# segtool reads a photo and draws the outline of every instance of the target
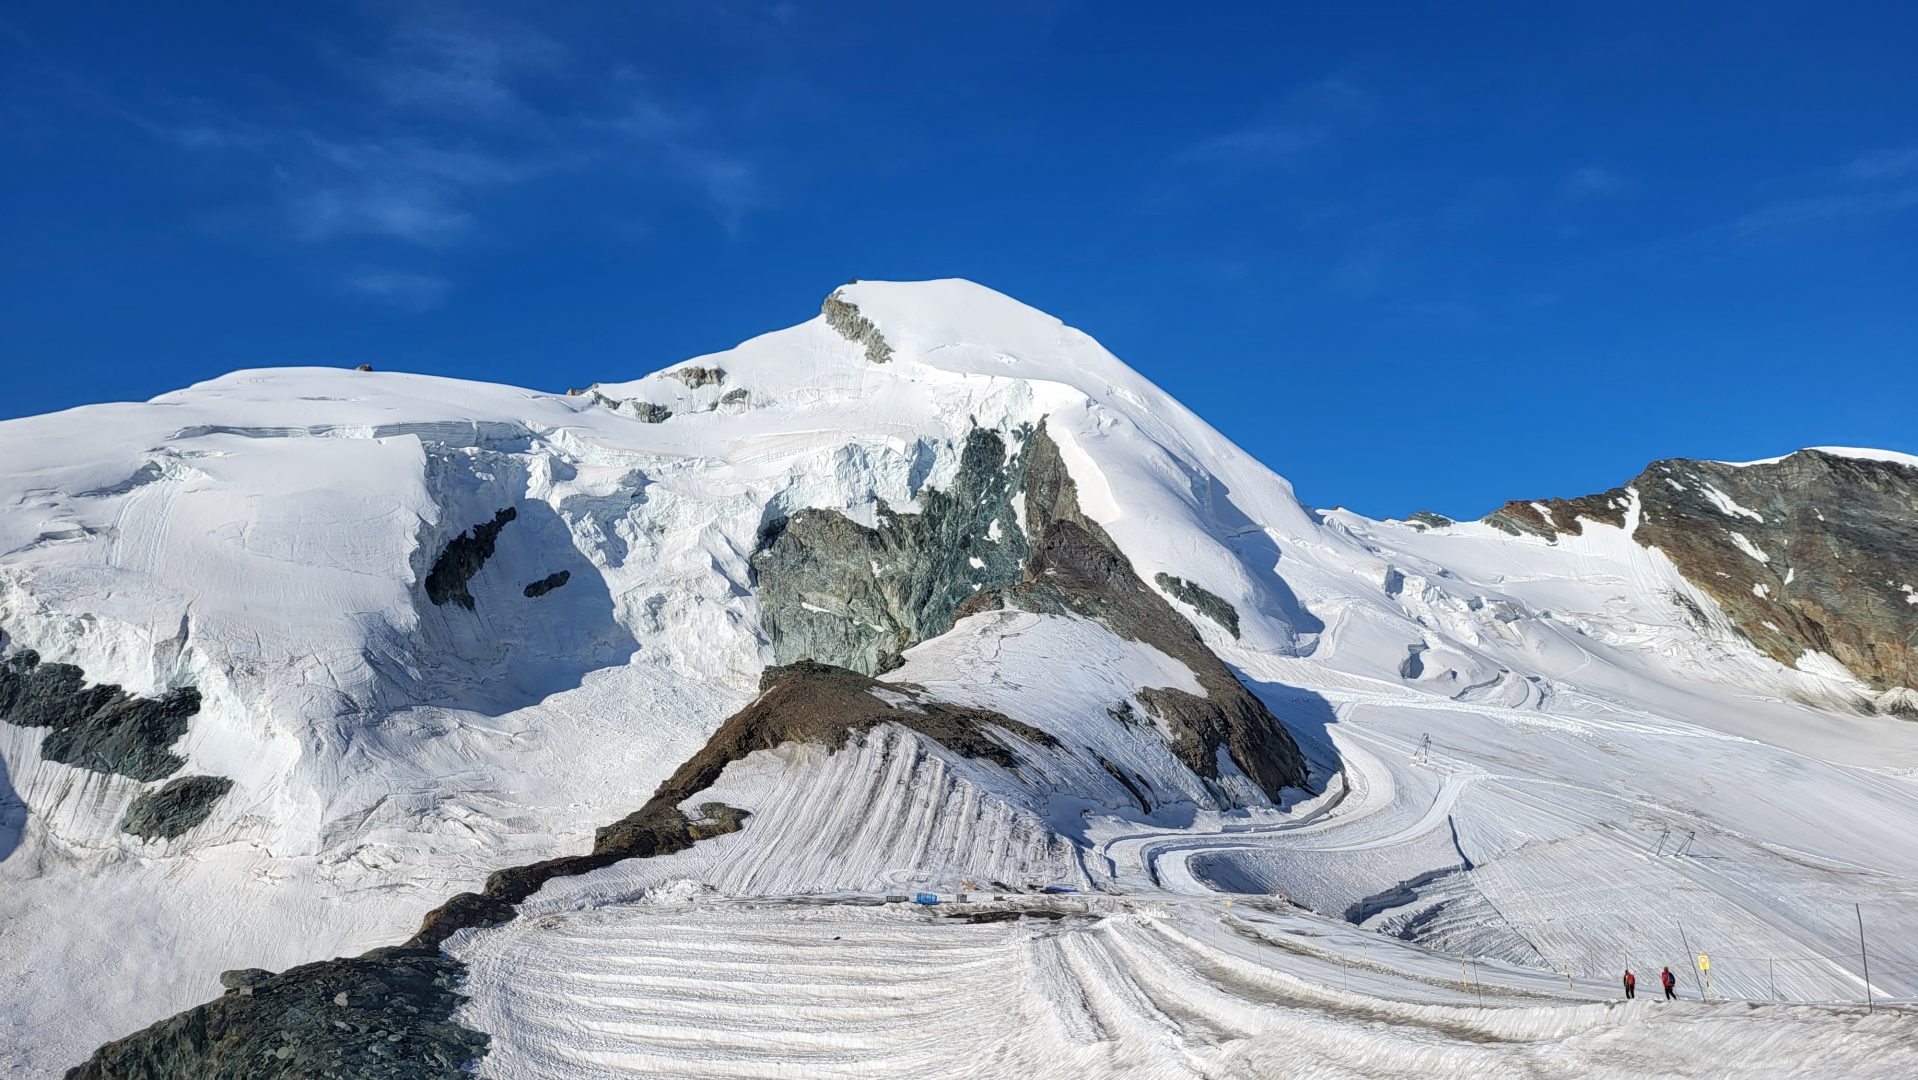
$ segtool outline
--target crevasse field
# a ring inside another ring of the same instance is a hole
[[[1167,590],[1171,605],[1289,729],[1310,763],[1311,784],[1272,800],[1227,756],[1205,777],[1173,754],[1165,724],[1123,706],[1151,687],[1204,692],[1185,663],[1080,614],[1003,608],[969,612],[879,676],[909,711],[922,699],[993,711],[1049,737],[1011,744],[1016,768],[957,754],[910,728],[882,724],[839,747],[792,741],[736,759],[686,807],[718,801],[751,813],[740,831],[547,884],[502,926],[461,930],[444,947],[468,969],[460,1022],[493,1040],[477,1071],[489,1077],[1220,1076],[1918,1076],[1918,877],[1918,724],[1858,709],[1864,688],[1817,653],[1788,668],[1758,653],[1661,553],[1602,522],[1551,541],[1466,522],[1433,529],[1301,506],[1288,484],[1075,329],[977,285],[946,281],[844,287],[869,335],[818,318],[639,380],[572,396],[420,376],[311,369],[244,371],[141,404],[100,405],[0,425],[0,622],[9,656],[25,649],[141,695],[195,685],[204,702],[172,752],[235,786],[184,836],[143,840],[118,826],[147,783],[44,759],[45,729],[0,723],[0,1070],[57,1076],[103,1043],[220,994],[220,971],[288,966],[406,940],[426,913],[500,868],[587,850],[595,829],[632,811],[757,693],[774,649],[751,560],[770,520],[815,507],[867,524],[952,486],[968,433],[984,428],[1015,449],[1043,421],[1084,510],[1146,580],[1193,581],[1231,606],[1236,629]],[[429,602],[421,583],[448,542],[509,506],[518,512],[469,584],[474,607]],[[1680,1002],[1655,1001],[1663,965],[1678,973]],[[924,890],[942,894],[937,908],[884,901]],[[1624,968],[1639,974],[1639,1000],[1618,1001]],[[566,584],[536,598],[525,587],[564,570]]]

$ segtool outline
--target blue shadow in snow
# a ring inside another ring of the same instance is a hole
[[[4,861],[18,849],[23,835],[27,816],[27,808],[11,784],[10,775],[4,758],[0,758],[0,863]]]

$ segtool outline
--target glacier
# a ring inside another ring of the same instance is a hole
[[[153,399],[0,422],[0,659],[68,667],[134,701],[198,694],[165,777],[98,771],[47,756],[48,727],[0,722],[0,963],[22,990],[7,996],[0,1069],[57,1076],[109,1042],[220,996],[222,971],[287,969],[409,941],[429,915],[502,869],[594,852],[597,833],[669,792],[665,813],[737,813],[682,848],[544,879],[502,923],[459,926],[436,945],[464,971],[457,1022],[486,1036],[485,1076],[553,1076],[1180,1075],[1790,1075],[1811,1060],[1846,1076],[1918,1073],[1918,1036],[1898,1014],[1918,993],[1918,727],[1872,708],[1886,694],[1829,658],[1767,655],[1639,529],[1636,494],[1572,534],[1383,519],[1303,506],[1285,481],[1077,329],[979,285],[950,281],[845,285],[814,319],[642,378],[566,395],[428,376],[310,368],[244,371]],[[788,731],[741,725],[783,666],[810,659],[856,667],[866,701]],[[207,807],[187,829],[135,828],[165,785],[194,776]],[[1612,1001],[1625,966],[1649,989],[1670,964],[1687,1002]],[[930,890],[947,902],[923,911],[884,898]],[[696,791],[671,786],[704,759]],[[781,535],[811,546],[774,560]]]

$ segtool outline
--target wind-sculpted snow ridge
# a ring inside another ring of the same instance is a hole
[[[1491,522],[1381,521],[1300,506],[1288,485],[1078,330],[976,284],[847,284],[805,323],[576,396],[377,371],[244,371],[155,399],[0,423],[0,662],[78,673],[62,687],[153,703],[192,686],[199,710],[160,747],[170,771],[145,781],[47,757],[50,728],[0,724],[0,963],[10,978],[0,1072],[49,1077],[83,1060],[103,1076],[284,1076],[474,1070],[491,1077],[967,1075],[1311,1076],[1798,1075],[1907,1076],[1918,1070],[1910,1021],[1860,1006],[1918,998],[1918,726],[1898,719],[1911,538],[1901,461],[1847,450],[1741,467],[1686,462],[1599,497],[1505,507]],[[1628,964],[1649,989],[1669,963],[1685,1001],[1606,1004]]]

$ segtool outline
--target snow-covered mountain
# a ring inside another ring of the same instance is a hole
[[[849,284],[812,320],[642,378],[565,395],[421,376],[309,368],[241,372],[142,404],[102,405],[0,424],[0,959],[14,979],[0,1064],[25,1075],[154,1075],[455,1075],[476,1060],[486,1076],[1030,1074],[1437,1075],[1626,1068],[1635,1060],[1786,1068],[1803,1053],[1896,1076],[1918,1069],[1918,1040],[1893,1018],[1801,1006],[1593,1006],[1628,963],[1644,978],[1710,950],[1716,995],[1797,1002],[1863,999],[1855,918],[1870,919],[1873,993],[1918,998],[1918,728],[1909,724],[1918,462],[1865,451],[1809,450],[1769,463],[1658,462],[1627,487],[1582,499],[1510,504],[1481,523],[1379,521],[1302,507],[1287,484],[1079,331],[976,284]],[[926,910],[878,901],[925,890],[968,902]]]

